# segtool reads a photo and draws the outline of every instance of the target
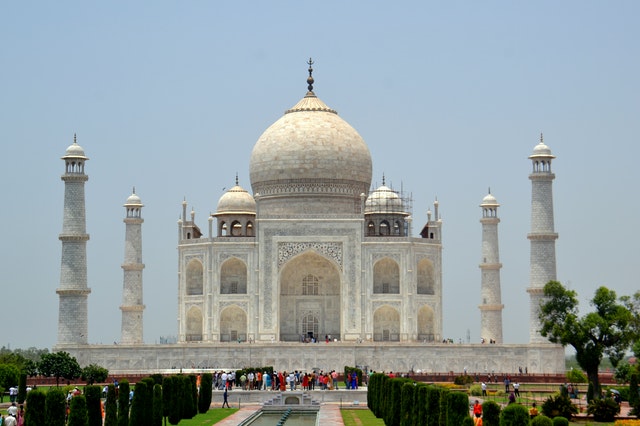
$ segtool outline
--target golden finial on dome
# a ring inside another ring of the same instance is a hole
[[[309,66],[308,70],[309,74],[309,76],[307,79],[308,87],[308,91],[311,92],[313,91],[313,86],[314,80],[312,76],[313,69],[312,66],[314,63],[311,57],[310,57],[308,62],[307,63]]]

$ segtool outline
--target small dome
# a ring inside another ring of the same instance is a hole
[[[495,197],[490,193],[484,197],[480,206],[483,207],[495,206],[499,206],[499,205]]]
[[[396,191],[395,191],[383,184],[383,185],[378,188],[370,194],[365,203],[365,214],[374,213],[405,213],[402,200]]]
[[[550,158],[555,158],[555,156],[553,156],[551,151],[549,147],[545,144],[543,140],[543,136],[541,134],[539,143],[535,146],[533,152],[529,157],[530,159],[533,158],[543,157]]]
[[[76,142],[76,137],[74,134],[74,140],[73,144],[69,146],[66,150],[65,155],[62,159],[71,158],[77,158],[88,159],[85,155],[84,149]]]
[[[135,189],[134,191],[127,199],[124,206],[138,206],[142,207],[143,205],[140,198],[136,193],[135,195]]]
[[[238,185],[236,185],[224,193],[218,201],[216,215],[229,214],[256,214],[256,201],[247,191]]]

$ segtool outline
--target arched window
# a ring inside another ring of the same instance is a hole
[[[318,295],[318,278],[312,275],[308,275],[303,277],[302,284],[302,295]]]
[[[247,268],[245,263],[241,260],[237,258],[230,258],[222,264],[220,272],[220,294],[247,294]]]
[[[319,322],[317,317],[311,314],[307,314],[302,319],[302,332],[301,334],[308,337],[311,332],[313,336],[318,336],[319,332]]]
[[[430,260],[425,258],[420,260],[418,264],[417,273],[417,294],[431,294],[431,295],[435,293],[435,285],[434,268],[433,264]]]
[[[382,221],[380,224],[380,229],[379,234],[383,236],[387,236],[390,235],[390,227],[388,222],[386,221]]]
[[[373,291],[374,293],[389,294],[399,294],[399,266],[397,262],[390,258],[383,258],[375,263],[373,271],[374,277],[374,286]]]
[[[203,295],[203,266],[201,262],[197,260],[193,259],[188,263],[186,273],[186,295]]]
[[[375,228],[375,224],[371,221],[369,221],[367,227],[367,234],[370,236],[374,236],[376,233]]]

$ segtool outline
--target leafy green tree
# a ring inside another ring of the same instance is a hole
[[[118,426],[129,426],[129,400],[130,386],[128,380],[122,379],[119,384],[118,399]]]
[[[618,364],[631,344],[635,333],[626,327],[632,322],[632,313],[623,303],[619,303],[615,292],[604,287],[598,288],[591,302],[596,310],[580,318],[578,311],[578,302],[576,292],[565,288],[562,284],[556,281],[551,281],[544,286],[544,294],[547,300],[541,304],[539,315],[542,327],[540,331],[541,335],[547,337],[550,342],[573,347],[576,352],[576,358],[580,366],[586,371],[589,381],[593,383],[595,395],[599,395],[601,390],[598,371],[603,356],[607,355],[614,367]]]
[[[4,388],[4,389],[8,389],[13,386],[16,386],[18,383],[20,372],[19,368],[15,365],[11,364],[0,364],[0,386]]]
[[[70,408],[70,412],[68,422],[68,426],[88,426],[88,416],[86,399],[84,395],[78,395],[71,398]]]
[[[28,393],[25,415],[25,425],[39,425],[50,424],[45,417],[46,401],[46,397],[45,393],[37,389]]]
[[[46,423],[48,426],[65,426],[66,414],[66,394],[59,388],[50,388],[46,394],[44,415],[46,419]],[[27,413],[29,410],[30,405],[29,398],[32,393],[39,390],[35,389],[28,393],[27,404]],[[45,423],[32,423],[35,424],[45,424]],[[27,424],[31,424],[29,421]]]
[[[118,422],[117,415],[117,403],[115,385],[109,384],[107,389],[107,395],[105,405],[105,419],[104,426],[117,426]]]
[[[59,386],[59,380],[61,377],[68,380],[73,380],[81,376],[82,371],[76,359],[66,352],[62,351],[60,352],[43,354],[39,364],[38,369],[44,377],[56,377],[56,386]]]
[[[81,375],[81,379],[87,382],[88,385],[92,385],[95,383],[104,383],[108,376],[108,370],[102,367],[95,364],[90,364],[82,369]]]

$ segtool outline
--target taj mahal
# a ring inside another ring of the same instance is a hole
[[[380,187],[372,188],[372,156],[362,136],[314,93],[313,61],[309,60],[306,94],[258,137],[249,159],[250,191],[237,183],[220,197],[215,212],[200,224],[184,199],[177,227],[178,269],[178,306],[177,343],[167,344],[145,344],[143,340],[143,202],[135,191],[125,200],[123,281],[121,338],[117,345],[88,344],[87,303],[91,291],[87,285],[85,191],[87,155],[75,139],[65,152],[63,229],[59,237],[62,246],[57,344],[54,349],[70,352],[83,365],[95,363],[115,372],[152,372],[180,366],[214,369],[268,366],[284,370],[341,369],[347,364],[376,370],[442,372],[455,371],[514,371],[522,365],[532,373],[564,372],[564,349],[547,342],[539,333],[537,314],[544,284],[556,278],[555,241],[559,235],[554,231],[551,164],[554,157],[542,137],[529,156],[532,166],[529,176],[532,184],[530,244],[530,272],[529,295],[530,343],[513,345],[503,341],[498,234],[499,204],[491,192],[481,199],[479,219],[482,230],[480,274],[478,298],[481,335],[487,344],[447,344],[443,342],[442,222],[437,199],[422,221],[412,215],[412,197],[387,185],[384,176]]]

